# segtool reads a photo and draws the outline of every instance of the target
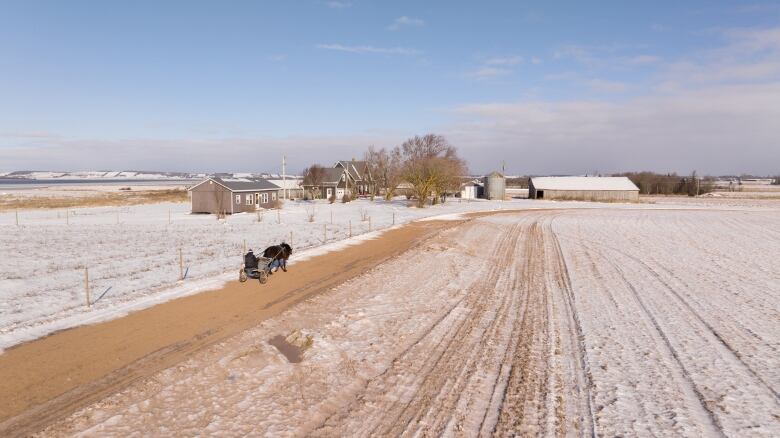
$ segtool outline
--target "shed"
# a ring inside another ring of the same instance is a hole
[[[214,213],[229,214],[259,210],[263,208],[275,208],[279,195],[280,187],[264,179],[231,181],[215,177],[210,177],[188,189],[191,195],[192,213]]]
[[[506,184],[504,175],[496,171],[495,171],[484,177],[484,198],[491,200],[504,200],[506,195]]]
[[[481,184],[476,181],[469,181],[461,186],[460,198],[465,199],[475,199],[479,198],[482,193],[483,188]]]
[[[638,200],[639,189],[628,177],[578,177],[568,176],[566,177],[539,177],[531,178],[529,185],[529,198],[538,199],[579,200],[583,201],[634,202]]]

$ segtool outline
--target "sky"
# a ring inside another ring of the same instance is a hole
[[[686,174],[780,174],[780,2],[688,1],[372,1],[350,0],[252,1],[0,1],[0,172],[19,170],[121,170],[278,172],[284,154],[293,173],[313,163],[329,164],[339,159],[361,158],[368,145],[391,148],[413,135],[443,134],[467,161],[471,173],[484,173],[503,167],[511,174],[577,174],[648,170]]]

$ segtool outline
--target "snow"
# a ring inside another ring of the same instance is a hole
[[[623,190],[639,190],[627,177],[536,177],[531,179],[534,188],[538,190],[593,190],[600,191]]]
[[[191,215],[186,203],[132,206],[19,211],[19,227],[15,225],[15,211],[0,212],[0,350],[66,328],[113,318],[177,297],[215,288],[235,277],[235,271],[240,267],[245,241],[248,248],[259,249],[284,241],[292,242],[295,252],[291,261],[342,248],[337,245],[323,246],[323,225],[326,229],[328,242],[341,241],[341,245],[351,245],[376,235],[371,234],[347,240],[351,223],[353,237],[368,233],[369,221],[361,221],[362,212],[371,217],[372,232],[421,218],[459,212],[492,210],[511,203],[450,201],[446,204],[422,209],[408,208],[405,199],[388,202],[359,200],[347,204],[320,202],[288,201],[278,215],[275,210],[237,214],[219,222],[213,215]],[[92,305],[89,309],[85,304],[84,268],[88,268]],[[182,252],[186,277],[183,283],[179,282],[179,248]],[[307,221],[307,210],[315,212],[316,220],[312,224]],[[517,201],[515,208],[531,205],[528,201]]]
[[[778,329],[780,278],[776,262],[780,254],[780,217],[776,211],[749,211],[620,209],[610,208],[513,213],[489,216],[443,232],[431,241],[324,294],[313,297],[247,331],[197,353],[189,359],[86,408],[44,431],[48,435],[193,435],[204,434],[285,436],[452,435],[737,436],[780,436],[777,389],[780,384],[780,333]],[[267,341],[279,335],[312,337],[313,342],[300,363],[292,364]]]

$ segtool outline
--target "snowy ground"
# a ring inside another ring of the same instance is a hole
[[[211,434],[284,436],[455,435],[516,434],[634,436],[779,436],[780,292],[780,215],[775,211],[608,210],[530,212],[486,217],[446,231],[423,246],[327,293],[312,298],[246,332],[203,351],[184,362],[73,415],[43,433],[134,436]],[[301,363],[291,363],[268,341],[278,335],[311,340]]]
[[[525,200],[460,202],[456,199],[441,205],[423,209],[408,208],[406,201],[400,199],[392,202],[359,200],[348,204],[288,202],[280,212],[266,211],[260,214],[238,214],[218,222],[213,215],[189,215],[189,204],[161,204],[124,207],[107,207],[37,210],[24,210],[17,213],[13,211],[0,212],[0,349],[62,329],[112,318],[180,296],[215,288],[236,277],[244,247],[258,249],[285,240],[292,243],[295,249],[293,261],[319,247],[318,251],[329,250],[333,246],[321,247],[326,242],[343,241],[349,237],[369,232],[369,222],[362,217],[371,217],[371,230],[380,230],[420,218],[474,211],[503,209],[558,208],[599,208],[622,209],[651,208],[692,208],[691,204],[606,204]],[[733,200],[728,208],[759,211],[780,210],[780,202],[766,202],[751,200]],[[701,199],[693,208],[721,207],[719,200]],[[85,267],[88,271],[92,306],[86,308]],[[180,281],[179,248],[183,259],[185,281]],[[315,222],[308,222],[308,213],[314,213]]]
[[[236,279],[245,246],[258,250],[285,240],[294,246],[293,262],[314,248],[337,241],[360,235],[372,230],[380,230],[420,218],[436,215],[534,205],[527,203],[492,202],[484,201],[465,202],[451,201],[445,205],[422,209],[408,208],[404,199],[392,202],[362,200],[346,204],[288,202],[281,211],[265,211],[259,214],[236,214],[220,222],[212,215],[190,215],[188,203],[66,209],[32,210],[20,211],[18,217],[14,211],[0,212],[0,349],[68,327],[108,319],[179,296],[217,288],[226,281]],[[92,307],[86,308],[85,267],[88,271]],[[180,282],[179,248],[182,252],[185,280]],[[308,222],[309,212],[315,215],[315,222]]]

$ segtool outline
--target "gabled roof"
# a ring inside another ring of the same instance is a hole
[[[226,181],[218,177],[210,177],[188,189],[192,190],[196,187],[209,181],[212,181],[223,186],[224,187],[233,192],[255,191],[276,190],[281,189],[278,186],[264,179],[260,179],[249,181]]]
[[[328,184],[336,184],[340,182],[342,177],[345,173],[343,169],[337,168],[326,168],[324,169],[322,182]]]
[[[614,191],[639,191],[638,187],[626,177],[536,177],[530,179],[534,188],[538,190],[569,190]]]
[[[354,180],[363,180],[363,171],[367,166],[367,161],[354,161],[350,160],[348,161],[337,161],[334,167],[340,166],[347,170],[347,171]]]

